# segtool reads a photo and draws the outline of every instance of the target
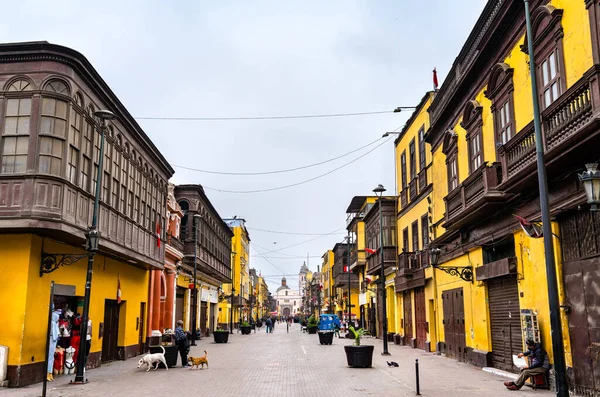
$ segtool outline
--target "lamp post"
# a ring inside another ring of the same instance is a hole
[[[388,330],[387,323],[387,314],[386,293],[385,280],[384,257],[384,250],[383,227],[382,203],[383,194],[386,190],[380,183],[373,191],[379,199],[378,198],[379,210],[380,236],[380,252],[381,270],[380,268],[381,297],[383,333],[382,337],[383,339],[383,350],[382,355],[390,355],[388,350],[387,331]]]
[[[554,257],[553,238],[549,205],[547,181],[540,117],[540,109],[538,100],[536,66],[533,42],[533,36],[529,4],[529,0],[524,0],[529,58],[533,107],[535,139],[541,215],[542,221],[548,292],[550,315],[550,324],[556,381],[557,397],[567,397],[569,393],[567,385],[562,330],[561,325],[557,278]]]
[[[93,271],[94,257],[99,248],[100,233],[98,230],[98,222],[99,204],[102,181],[103,167],[103,157],[106,126],[106,120],[111,120],[116,117],[113,113],[107,110],[98,110],[93,114],[101,120],[100,133],[101,136],[99,154],[97,176],[96,181],[92,223],[86,234],[86,249],[88,252],[88,263],[85,288],[83,311],[80,332],[83,338],[87,337],[87,333],[92,279]],[[75,380],[71,382],[77,384],[88,383],[84,378],[85,360],[87,353],[87,340],[85,339],[81,343],[78,351],[77,366]]]
[[[350,274],[350,256],[349,251],[350,243],[351,239],[348,231],[348,236],[345,237],[345,238],[347,245],[347,261],[348,283],[348,294],[347,298],[348,320],[348,325],[350,325],[351,319],[351,294],[350,283],[351,279]]]
[[[193,276],[193,297],[192,303],[193,307],[192,314],[192,327],[191,331],[192,335],[192,339],[191,346],[196,346],[197,332],[197,287],[196,283],[197,271],[197,258],[198,236],[198,226],[199,222],[202,217],[200,214],[193,214],[194,230],[194,253]]]
[[[232,269],[232,281],[230,305],[230,317],[229,315],[230,321],[230,334],[233,334],[233,302],[235,290],[234,286],[235,270],[235,258],[236,252],[232,251],[231,255],[232,255],[233,264]]]

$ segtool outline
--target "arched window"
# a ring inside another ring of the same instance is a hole
[[[182,240],[186,240],[188,235],[188,222],[189,202],[186,200],[182,200],[178,202],[178,203],[184,215],[183,216],[181,222],[180,232],[181,238]]]
[[[472,173],[478,169],[484,162],[482,129],[483,124],[482,113],[482,106],[475,100],[467,101],[463,114],[463,119],[461,125],[466,131],[466,138],[468,146],[469,162],[469,172]]]
[[[80,94],[82,93],[77,92],[74,97],[74,103],[82,109],[84,108],[84,103],[83,96]]]
[[[442,150],[446,157],[448,188],[448,193],[452,192],[456,188],[458,187],[458,156],[457,133],[452,130],[447,130],[444,137]],[[404,242],[404,248],[408,249],[408,227],[403,238]]]
[[[512,137],[515,133],[515,125],[513,91],[514,91],[513,78],[513,70],[507,63],[498,63],[492,67],[485,96],[492,101],[491,111],[494,117],[494,122],[496,142],[497,147],[506,144]]]
[[[39,153],[39,172],[53,175],[62,176],[63,170],[64,147],[67,139],[67,115],[68,103],[64,100],[51,97],[42,97],[42,111],[39,135],[40,148]],[[65,83],[59,80],[53,80],[44,85],[44,90],[55,93],[69,95],[69,90]]]
[[[2,135],[2,154],[1,171],[3,174],[26,173],[29,141],[29,136],[31,112],[31,97],[25,97],[23,98],[7,98],[4,122],[4,127]],[[25,80],[17,80],[9,85],[8,91],[19,92],[29,91],[31,88],[30,83]]]

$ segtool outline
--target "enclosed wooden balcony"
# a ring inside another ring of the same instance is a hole
[[[429,252],[424,250],[419,252],[404,252],[398,255],[398,266],[396,271],[395,284],[396,292],[423,286],[425,285],[425,279],[424,270],[429,264]]]
[[[589,158],[597,160],[598,156],[594,153],[599,142],[598,136],[600,123],[598,117],[600,102],[600,86],[598,80],[600,73],[600,66],[596,65],[591,69],[576,83],[563,94],[555,102],[542,112],[542,144],[548,171],[549,180],[558,175],[566,169],[575,168],[582,168]],[[503,191],[511,193],[519,193],[525,187],[537,181],[536,145],[533,121],[501,147],[498,152],[502,167],[502,182],[499,188]]]
[[[508,195],[497,188],[501,179],[501,167],[499,163],[495,163],[489,164],[485,163],[476,170],[444,198],[446,205],[446,215],[445,222],[443,226],[447,229],[456,229],[479,217],[493,210],[507,200]]]
[[[396,262],[397,248],[394,246],[387,246],[389,247],[384,247],[383,251],[385,274],[388,275],[393,271],[392,268],[396,266]],[[381,251],[378,249],[375,253],[367,256],[367,275],[379,275],[381,267]]]

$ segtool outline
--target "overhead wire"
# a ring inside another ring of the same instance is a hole
[[[266,189],[244,190],[229,190],[221,189],[210,187],[203,185],[203,189],[210,190],[225,193],[246,194],[253,193],[259,193],[280,190],[293,187],[302,185],[308,183],[326,176],[347,166],[357,161],[371,153],[389,141],[394,136],[391,136],[383,142],[373,148],[365,153],[354,159],[344,164],[325,173],[309,179],[299,182],[287,185],[271,188]]]
[[[332,233],[310,233],[290,232],[277,231],[254,228],[247,227],[248,230],[256,231],[261,232],[278,234],[291,235],[313,236],[319,236],[328,235]]]
[[[410,107],[398,107],[392,111],[387,110],[385,111],[360,112],[346,113],[322,114],[306,115],[273,116],[238,117],[134,117],[138,120],[164,120],[187,121],[221,121],[244,120],[270,120],[293,119],[316,118],[345,117],[371,115],[397,113],[406,109],[414,109],[414,106]]]
[[[282,251],[286,249],[294,247],[313,241],[321,238],[327,236],[332,235],[340,231],[341,230],[345,230],[345,228],[340,228],[329,233],[318,236],[298,243],[275,250],[271,250],[263,254],[275,253],[277,252],[282,254],[285,255],[285,253],[281,253],[280,251]]]
[[[254,244],[250,242],[251,247],[253,247],[260,256],[262,256],[265,261],[270,264],[275,268],[283,273],[285,273],[285,271],[276,265],[268,259],[256,248]]]
[[[224,175],[252,176],[263,175],[268,175],[275,174],[292,172],[296,171],[310,168],[325,164],[342,158],[366,148],[378,142],[381,138],[380,138],[358,148],[336,157],[330,159],[315,163],[303,166],[287,169],[276,170],[272,171],[254,172],[228,172],[208,170],[201,169],[185,166],[174,164],[171,166],[178,168],[198,172],[211,174]]]

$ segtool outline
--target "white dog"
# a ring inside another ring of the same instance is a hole
[[[147,368],[146,372],[148,372],[152,366],[152,365],[156,363],[154,370],[157,370],[159,363],[162,362],[168,371],[168,366],[166,362],[164,354],[165,354],[165,350],[163,346],[161,346],[163,353],[157,353],[147,354],[142,357],[138,362],[137,368],[143,367],[142,366],[147,364]]]
[[[65,356],[64,371],[65,374],[73,374],[75,371],[75,364],[73,358],[74,352],[75,354],[76,349],[71,346],[69,346],[64,352]]]

